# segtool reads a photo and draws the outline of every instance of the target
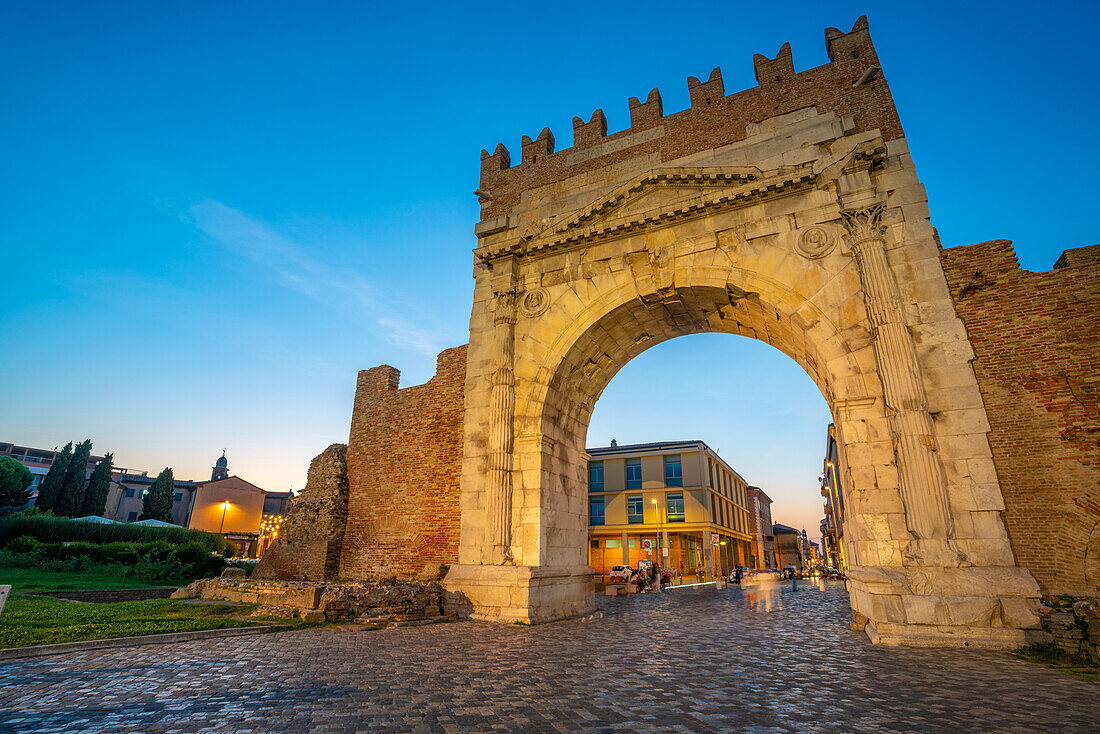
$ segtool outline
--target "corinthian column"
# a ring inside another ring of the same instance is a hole
[[[948,549],[946,540],[952,536],[951,516],[943,469],[936,451],[932,419],[929,413],[915,346],[907,326],[896,277],[886,258],[884,232],[881,220],[884,204],[877,203],[867,208],[841,211],[852,252],[858,264],[866,308],[871,323],[876,364],[882,382],[908,529],[915,539],[906,551],[907,560],[928,565],[958,565],[959,555]]]
[[[489,425],[489,463],[487,505],[488,564],[503,564],[512,562],[511,551],[512,482],[515,396],[513,364],[516,315],[516,291],[510,290],[496,294],[494,321],[494,353],[497,366],[492,379]]]

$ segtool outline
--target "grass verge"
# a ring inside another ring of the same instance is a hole
[[[24,568],[7,565],[0,565],[0,584],[11,584],[13,593],[20,592],[89,589],[117,589],[162,587],[171,586],[182,587],[190,583],[191,579],[180,579],[158,582],[144,582],[124,573],[107,570],[64,570],[45,568]]]
[[[88,604],[68,602],[48,597],[12,595],[0,619],[0,648],[4,648],[199,630],[254,626],[271,623],[275,620],[247,616],[252,610],[252,606],[235,606],[211,604],[190,604],[177,600],[165,599],[112,603]],[[288,627],[311,626],[304,623],[286,620],[276,620]]]
[[[1100,666],[1094,665],[1089,661],[1067,655],[1065,651],[1059,648],[1053,643],[1034,645],[1018,648],[1012,652],[1020,659],[1045,666],[1060,672],[1071,674],[1091,681],[1100,683]]]

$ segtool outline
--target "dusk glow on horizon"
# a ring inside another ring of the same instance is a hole
[[[727,94],[754,86],[752,54],[774,55],[789,40],[799,72],[826,62],[823,28],[844,28],[865,12],[943,247],[1011,238],[1024,269],[1049,270],[1062,250],[1093,244],[1095,224],[1088,216],[1041,216],[1050,211],[1091,213],[1093,185],[1084,179],[1100,160],[1096,139],[1092,40],[1095,10],[999,5],[993,10],[956,3],[907,9],[867,1],[803,5],[796,13],[710,2],[680,6],[683,23],[656,22],[673,12],[667,4],[633,3],[609,26],[588,3],[547,9],[499,4],[446,8],[341,3],[313,8],[289,3],[194,3],[183,6],[87,4],[6,4],[0,28],[7,112],[0,121],[4,150],[0,226],[7,268],[0,303],[0,440],[45,449],[90,437],[95,455],[113,451],[116,466],[204,481],[224,448],[230,472],[272,492],[302,488],[310,459],[331,444],[347,441],[357,371],[385,363],[402,369],[402,388],[431,378],[438,351],[468,342],[479,152],[503,142],[517,161],[521,137],[551,126],[559,151],[571,145],[573,119],[603,108],[611,133],[629,126],[628,98],[660,88],[666,115],[688,107],[686,76],[704,77],[720,65]],[[595,409],[587,444],[703,439],[749,482],[772,496],[774,519],[819,537],[822,501],[818,489],[830,412],[818,388],[793,360],[760,341],[709,334],[670,340],[640,355],[613,379]],[[1043,138],[1030,149],[1056,187],[1031,182],[1016,147]],[[564,22],[583,12],[592,22]]]

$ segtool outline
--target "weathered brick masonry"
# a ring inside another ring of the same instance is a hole
[[[398,390],[399,370],[385,365],[360,372],[353,410],[347,461],[349,488],[348,517],[339,572],[340,578],[365,579],[393,576],[404,578],[438,575],[439,567],[456,561],[459,541],[459,480],[462,454],[463,394],[467,353],[466,345],[443,351],[438,357],[436,375],[425,384]]]
[[[1100,245],[1066,251],[1049,273],[1021,271],[1010,241],[1000,240],[942,250],[941,258],[958,312],[964,322],[977,356],[974,367],[990,423],[990,443],[1004,499],[1009,534],[1019,562],[1029,568],[1046,594],[1096,595],[1100,589],[1100,557],[1086,558],[1090,554],[1100,556],[1100,418],[1097,399],[1100,394]]]

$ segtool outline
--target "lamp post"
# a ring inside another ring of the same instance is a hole
[[[658,591],[662,591],[661,578],[662,574],[660,562],[662,558],[661,552],[662,546],[660,518],[659,506],[656,498],[650,499],[654,505],[655,509],[657,529],[657,550],[658,558],[656,580],[656,587]]]
[[[219,533],[224,533],[224,522],[227,509],[230,503],[227,500],[222,502],[223,511],[222,515],[220,528]]]

